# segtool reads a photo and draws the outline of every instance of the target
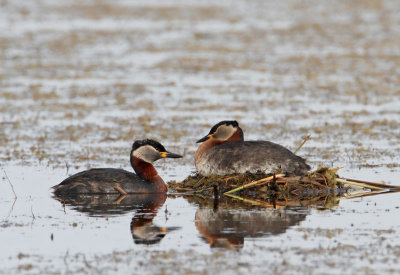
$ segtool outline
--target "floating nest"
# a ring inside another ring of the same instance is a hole
[[[201,194],[209,197],[223,194],[232,196],[237,195],[265,200],[271,198],[271,196],[278,196],[288,198],[295,196],[296,197],[318,196],[330,193],[342,193],[347,191],[343,183],[338,181],[339,177],[336,173],[338,169],[331,169],[324,167],[303,176],[287,176],[280,174],[269,175],[264,173],[252,174],[248,173],[244,174],[237,174],[222,176],[211,176],[205,177],[198,175],[190,176],[181,182],[177,182],[173,181],[168,183],[169,188],[178,192]]]
[[[180,193],[194,195],[199,195],[210,198],[212,197],[217,198],[223,194],[233,198],[251,203],[251,204],[264,206],[272,202],[276,204],[281,201],[285,203],[292,200],[309,201],[317,200],[317,203],[323,202],[322,205],[336,205],[338,197],[344,197],[348,198],[356,196],[364,196],[370,194],[376,194],[384,192],[400,192],[400,186],[387,185],[382,183],[363,181],[352,179],[341,178],[337,174],[338,169],[330,169],[325,167],[321,167],[315,171],[303,176],[287,176],[283,174],[276,174],[270,175],[261,173],[257,174],[236,174],[224,176],[211,176],[205,177],[198,175],[190,176],[181,182],[177,182],[173,181],[168,183],[170,189]],[[356,194],[361,191],[365,193]]]

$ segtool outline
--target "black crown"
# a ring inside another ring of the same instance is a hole
[[[133,143],[132,147],[132,151],[134,151],[140,147],[142,146],[149,145],[153,147],[158,151],[161,152],[165,152],[166,150],[163,145],[162,145],[158,142],[150,139],[147,139],[143,140],[137,140]]]
[[[228,125],[230,125],[234,127],[239,127],[239,125],[237,121],[235,120],[230,120],[232,121],[226,120],[224,121],[222,121],[213,126],[210,131],[209,134],[211,134],[215,132],[216,132],[217,128],[222,125],[230,126]]]

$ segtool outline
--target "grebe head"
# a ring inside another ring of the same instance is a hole
[[[133,159],[132,158],[136,158],[148,163],[152,164],[155,161],[161,158],[181,158],[182,156],[174,153],[168,152],[160,143],[153,140],[147,139],[145,140],[138,140],[133,143],[131,154],[131,161]]]
[[[209,139],[215,139],[222,142],[229,141],[242,141],[244,140],[243,133],[242,129],[239,126],[238,122],[234,120],[230,121],[226,120],[227,121],[222,121],[213,126],[210,131],[209,134],[197,141],[197,143],[203,142]]]

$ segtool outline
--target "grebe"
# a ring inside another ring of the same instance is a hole
[[[71,176],[53,187],[55,195],[92,194],[105,194],[118,193],[124,195],[131,193],[163,193],[167,192],[167,186],[157,172],[152,163],[161,158],[180,158],[183,156],[169,152],[159,143],[153,140],[148,139],[144,140],[138,140],[133,143],[130,155],[130,162],[136,174],[121,169],[107,168],[97,168],[84,171]]]
[[[204,201],[202,206],[197,209],[195,216],[195,225],[202,238],[212,247],[226,248],[232,250],[240,250],[244,245],[245,239],[250,237],[253,238],[265,237],[285,233],[288,228],[298,224],[306,218],[308,212],[304,212],[299,213],[292,211],[279,210],[262,208],[258,209],[253,206],[249,207],[248,205],[239,203],[232,207],[232,202],[224,197],[219,200],[220,207],[211,207],[211,201]]]
[[[67,205],[71,209],[87,215],[90,217],[105,218],[112,216],[130,213],[134,213],[129,227],[131,232],[132,237],[135,244],[154,244],[159,242],[169,233],[181,227],[161,227],[152,222],[165,202],[167,197],[167,193],[144,193],[142,194],[131,194],[127,195],[111,194],[81,195],[80,194],[60,196],[53,197],[62,203],[63,206]]]
[[[198,173],[204,176],[213,175],[224,175],[238,173],[258,173],[260,172],[268,174],[280,172],[291,175],[303,175],[309,171],[310,167],[304,159],[294,154],[283,146],[267,141],[244,141],[243,132],[237,121],[222,121],[212,127],[209,134],[197,141],[197,143],[203,142],[196,151],[195,156],[195,163]]]

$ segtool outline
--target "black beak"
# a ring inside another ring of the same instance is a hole
[[[161,153],[165,153],[161,155],[163,156],[161,157],[166,158],[182,158],[182,156],[174,153],[168,152],[163,152]]]
[[[197,141],[196,143],[200,143],[205,141],[209,139],[210,137],[210,135],[206,135],[208,136],[205,136]]]
[[[171,226],[173,227],[168,227],[162,228],[166,231],[164,232],[169,232],[177,230],[179,230],[183,227],[179,227]]]

